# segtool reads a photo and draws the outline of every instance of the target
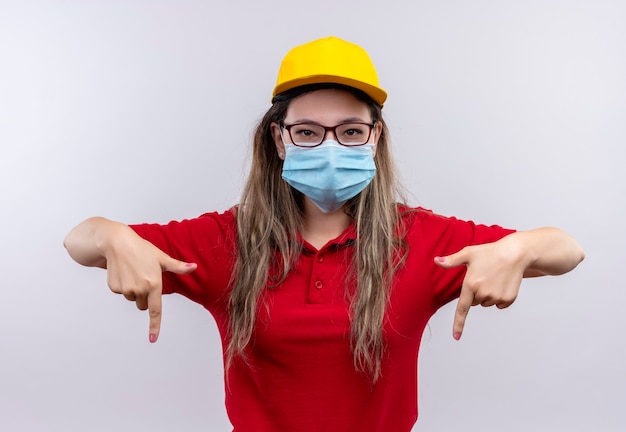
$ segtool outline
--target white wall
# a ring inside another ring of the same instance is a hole
[[[294,45],[332,34],[357,42],[371,53],[390,96],[385,108],[398,164],[414,203],[467,219],[525,229],[554,224],[573,234],[586,247],[587,259],[578,269],[564,277],[525,281],[519,301],[508,310],[472,309],[462,342],[451,340],[453,304],[445,308],[433,319],[424,339],[420,363],[420,416],[415,431],[623,431],[626,427],[622,414],[626,401],[624,251],[626,108],[626,4],[620,0],[433,1],[182,1],[166,0],[56,1],[0,0],[0,304],[0,431],[229,430],[224,410],[219,341],[211,318],[201,307],[175,295],[166,298],[161,338],[155,346],[147,343],[147,316],[107,289],[105,272],[74,265],[61,245],[69,229],[87,216],[102,215],[126,222],[167,222],[236,204],[247,166],[249,135],[254,124],[267,108],[280,58]]]

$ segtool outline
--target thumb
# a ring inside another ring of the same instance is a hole
[[[468,259],[465,248],[460,251],[456,253],[450,255],[444,256],[438,256],[434,258],[435,264],[443,268],[451,268],[456,267],[461,265],[465,265],[468,263]]]
[[[192,272],[197,269],[197,263],[189,263],[172,258],[165,254],[164,253],[164,258],[161,262],[162,271],[166,271],[178,274],[187,274]]]

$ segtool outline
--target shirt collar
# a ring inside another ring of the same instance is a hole
[[[357,239],[356,224],[353,219],[348,226],[340,235],[333,239],[329,241],[324,245],[320,251],[334,246],[353,245]],[[313,252],[317,251],[316,249],[302,238],[301,233],[298,233],[298,239],[303,246],[305,251],[309,252]]]

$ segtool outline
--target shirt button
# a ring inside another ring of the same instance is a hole
[[[319,280],[318,279],[315,283],[315,287],[318,289],[321,289],[323,285],[323,283]]]
[[[318,263],[322,263],[324,259],[322,258],[324,257],[320,256],[317,258]]]

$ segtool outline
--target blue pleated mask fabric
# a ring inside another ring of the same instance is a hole
[[[283,166],[282,178],[293,187],[311,199],[323,212],[328,213],[338,210],[345,202],[359,193],[368,185],[375,174],[376,168],[373,158],[374,144],[367,144],[349,147],[341,145],[336,140],[327,140],[318,146],[309,148],[296,146],[292,144],[285,144],[285,158]]]

